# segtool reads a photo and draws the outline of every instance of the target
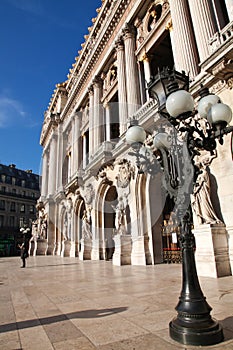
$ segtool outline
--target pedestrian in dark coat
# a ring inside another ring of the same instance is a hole
[[[28,258],[28,252],[26,248],[25,243],[21,243],[23,244],[19,245],[21,252],[21,257],[23,265],[22,264],[21,268],[25,268],[26,266],[26,258]]]

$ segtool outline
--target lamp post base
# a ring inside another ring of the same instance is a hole
[[[187,345],[205,346],[212,345],[222,342],[224,337],[223,332],[221,325],[216,321],[211,318],[209,320],[200,322],[193,320],[186,320],[182,321],[178,318],[175,318],[170,322],[169,327],[170,337],[174,340],[182,344]]]

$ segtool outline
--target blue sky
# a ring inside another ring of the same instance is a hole
[[[25,170],[30,169],[39,175],[42,150],[39,142],[44,112],[47,108],[50,99],[56,84],[65,81],[72,65],[84,40],[84,35],[88,33],[88,27],[92,25],[91,19],[97,15],[96,9],[102,5],[102,0],[0,0],[0,164],[16,164],[17,168]]]

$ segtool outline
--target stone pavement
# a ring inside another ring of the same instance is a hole
[[[75,349],[88,350],[153,350],[210,349],[233,350],[233,277],[226,277],[218,279],[208,278],[200,278],[201,285],[208,302],[213,307],[212,316],[218,319],[223,326],[225,338],[224,342],[215,346],[201,347],[184,346],[171,340],[168,334],[168,323],[176,314],[174,308],[177,303],[181,287],[181,265],[129,266],[113,266],[111,262],[105,261],[80,261],[76,258],[66,258],[47,256],[29,257],[26,270],[20,268],[21,262],[19,257],[0,258],[0,350],[7,350],[71,350]]]

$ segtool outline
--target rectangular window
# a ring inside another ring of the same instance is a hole
[[[14,227],[15,219],[15,217],[14,216],[10,216],[10,227]]]
[[[10,207],[10,211],[13,211],[13,213],[16,209],[16,203],[15,202],[11,202]]]
[[[0,215],[0,227],[3,227],[4,225],[4,216],[2,215]]]
[[[5,200],[0,200],[0,210],[5,210]]]
[[[19,220],[19,224],[20,228],[23,227],[24,227],[24,222],[25,222],[24,218],[21,217]]]
[[[30,206],[29,210],[32,215],[34,212],[34,205],[30,205]]]
[[[22,204],[20,207],[20,212],[22,213],[23,212],[24,214],[25,210],[25,204]]]

